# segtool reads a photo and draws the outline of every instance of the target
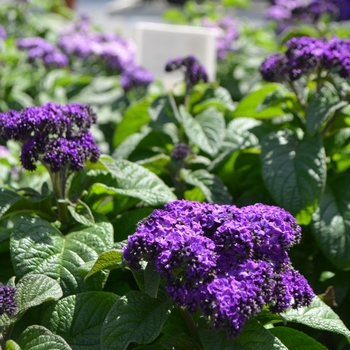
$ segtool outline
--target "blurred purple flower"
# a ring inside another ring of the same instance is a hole
[[[17,39],[16,44],[20,50],[27,51],[28,57],[28,61],[32,63],[41,60],[46,67],[62,68],[68,66],[69,62],[68,57],[62,53],[59,49],[49,42],[43,38],[39,37],[31,37],[27,38],[23,38]]]
[[[171,156],[173,160],[178,161],[185,159],[185,158],[191,154],[191,147],[186,144],[182,143],[175,145],[171,152]]]
[[[345,0],[295,0],[293,1],[275,0],[273,5],[265,11],[265,17],[275,21],[278,23],[279,33],[289,26],[290,26],[299,22],[315,24],[319,21],[322,15],[326,14],[335,20],[345,20],[350,18],[350,3]]]
[[[7,37],[7,33],[5,29],[1,24],[0,27],[0,39],[6,39]]]
[[[171,72],[179,69],[183,69],[184,73],[184,78],[186,85],[187,91],[195,85],[200,82],[208,82],[208,75],[205,68],[199,63],[195,56],[191,55],[183,58],[178,57],[178,58],[171,59],[166,62],[165,69],[166,72]]]
[[[260,67],[260,72],[264,80],[271,82],[282,82],[290,79],[291,81],[298,80],[301,76],[309,74],[317,69],[329,71],[340,76],[345,79],[350,77],[350,39],[340,39],[334,36],[328,40],[324,38],[319,39],[310,37],[296,37],[291,39],[286,43],[287,51],[284,53],[278,53],[268,56],[262,63]]]
[[[201,23],[206,27],[211,28],[215,28],[219,30],[219,33],[217,39],[217,55],[219,59],[224,60],[229,52],[232,51],[232,46],[233,42],[237,39],[239,33],[238,30],[238,26],[235,20],[234,20],[229,16],[223,16],[219,21],[215,22],[208,18],[204,18]]]

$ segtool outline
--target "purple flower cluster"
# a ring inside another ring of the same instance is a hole
[[[229,205],[219,205],[179,200],[165,205],[165,210],[156,209],[149,217],[140,222],[136,233],[128,238],[128,244],[124,251],[124,257],[131,269],[140,270],[140,260],[145,260],[154,264],[157,272],[165,279],[167,292],[177,305],[185,308],[192,314],[199,309],[210,319],[214,329],[225,329],[231,337],[237,336],[248,319],[261,311],[265,305],[269,305],[271,312],[281,312],[291,306],[295,308],[309,305],[313,299],[314,293],[303,276],[292,267],[287,251],[295,244],[299,242],[301,237],[301,229],[289,213],[278,207],[259,204],[239,208]]]
[[[109,68],[116,71],[122,75],[122,86],[127,90],[136,86],[148,86],[154,79],[153,75],[149,72],[141,68],[135,61],[135,48],[133,44],[113,33],[105,33],[97,32],[92,29],[88,18],[83,17],[62,33],[59,38],[58,45],[67,56],[77,58],[84,61],[88,59],[91,64],[100,63]]]
[[[147,86],[151,83],[153,82],[154,78],[153,74],[150,72],[136,65],[135,66],[131,65],[123,70],[121,74],[121,84],[124,90],[127,91],[133,88],[140,86]]]
[[[350,40],[333,37],[328,41],[324,38],[318,39],[310,37],[291,38],[286,44],[288,50],[284,53],[278,53],[268,56],[263,62],[260,67],[260,72],[264,80],[271,82],[282,82],[288,80],[294,81],[298,79],[303,75],[309,74],[317,69],[318,71],[323,70],[338,74],[345,79],[350,77]]]
[[[60,68],[68,66],[69,62],[68,57],[64,54],[56,47],[52,44],[43,38],[39,37],[30,37],[28,38],[23,38],[17,39],[16,43],[17,47],[21,50],[27,51],[28,58],[27,56],[28,61],[32,63],[40,61],[47,67]]]
[[[178,57],[178,58],[168,60],[165,66],[165,72],[171,72],[176,70],[183,69],[185,76],[185,82],[188,90],[201,81],[206,83],[208,80],[208,76],[206,71],[204,67],[200,65],[197,59],[192,55],[182,58]]]
[[[201,23],[206,27],[211,28],[215,28],[220,30],[217,40],[217,56],[220,60],[224,60],[229,52],[232,51],[232,44],[238,36],[238,27],[236,21],[233,20],[231,16],[224,16],[217,22],[212,21],[208,18],[204,18]]]
[[[309,23],[314,24],[318,22],[322,15],[327,14],[336,20],[346,20],[350,18],[350,3],[346,0],[292,0],[288,1],[282,0],[275,0],[274,5],[267,9],[265,14],[266,18],[274,20],[279,24],[279,31],[281,32],[286,28],[298,22]]]
[[[173,160],[178,161],[185,159],[185,158],[191,154],[191,147],[186,144],[182,143],[175,145],[171,152],[171,156]]]
[[[7,33],[5,29],[1,24],[0,27],[0,39],[6,39],[7,37]]]
[[[57,172],[68,165],[69,170],[78,171],[83,169],[85,161],[89,160],[95,162],[99,159],[100,152],[89,130],[92,124],[96,122],[96,114],[88,105],[75,103],[66,105],[61,105],[52,103],[48,103],[40,107],[30,107],[26,108],[20,112],[14,111],[10,111],[6,113],[0,113],[0,136],[6,141],[10,139],[21,142],[23,145],[20,158],[24,168],[31,171],[36,169],[36,162],[40,160],[46,165],[49,166],[52,172]]]
[[[16,294],[16,290],[15,287],[7,286],[0,286],[0,316],[4,314],[6,314],[9,316],[13,316],[16,314],[17,310]]]

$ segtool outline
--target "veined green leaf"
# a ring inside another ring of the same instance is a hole
[[[340,109],[348,104],[347,102],[336,99],[334,97],[328,89],[321,89],[320,91],[313,94],[312,95],[306,109],[306,121],[307,129],[309,133],[313,133],[317,131],[322,125],[335,111]]]
[[[311,215],[316,209],[320,200],[325,186],[326,174],[325,154],[322,142],[319,136],[311,137],[306,137],[300,141],[288,130],[270,134],[263,139],[261,156],[263,176],[264,181],[271,195],[277,203],[277,204],[294,214],[300,224],[308,224],[311,220]]]
[[[46,350],[50,349],[61,350],[72,350],[66,341],[61,337],[52,333],[51,331],[44,327],[39,325],[35,325],[27,328],[20,336],[18,340],[19,345],[21,350]]]
[[[350,255],[349,257],[350,242],[350,185],[347,173],[334,177],[329,180],[319,206],[313,215],[311,226],[312,231],[319,245],[326,256],[332,263],[340,269],[350,269]]]
[[[117,264],[121,265],[122,261],[122,251],[121,251],[114,249],[101,253],[89,272],[85,277],[85,280],[94,274],[102,270],[102,269],[106,269],[111,267]]]
[[[21,277],[27,274],[44,274],[58,281],[65,295],[91,290],[100,290],[107,278],[107,274],[97,274],[85,282],[78,270],[80,266],[87,262],[98,258],[99,254],[111,248],[113,241],[113,229],[111,224],[100,218],[96,219],[96,224],[92,226],[82,228],[72,232],[65,236],[62,233],[47,222],[39,218],[28,216],[23,216],[17,219],[11,236],[10,247],[11,257],[14,267],[17,276]]]
[[[302,332],[296,330],[289,327],[276,327],[268,330],[279,339],[280,339],[283,344],[290,350],[311,350],[309,349],[318,350],[327,350],[327,348],[318,342],[314,339]]]
[[[172,306],[170,299],[158,296],[157,300],[141,292],[133,291],[122,297],[117,301],[108,314],[102,328],[101,337],[101,346],[103,350],[123,350],[127,349],[128,345],[132,342],[142,345],[151,343],[159,334],[163,325],[170,313]]]
[[[72,348],[81,350],[100,349],[101,335],[101,331],[105,318],[112,307],[119,298],[116,294],[105,292],[86,292],[75,295],[68,296],[49,306],[44,314],[42,323],[45,327],[49,328],[52,332],[65,339]]]
[[[181,169],[181,178],[187,183],[194,186],[198,187],[202,191],[206,198],[208,202],[220,204],[227,204],[232,203],[232,198],[228,190],[224,184],[218,176],[211,174],[207,171],[203,169],[200,169],[192,172],[187,169]]]
[[[303,307],[296,309],[289,309],[283,313],[283,318],[288,322],[294,322],[303,324],[316,329],[328,331],[336,333],[341,334],[349,338],[350,336],[350,331],[346,327],[337,314],[328,306],[317,297],[315,297],[312,303],[309,307]]]
[[[271,94],[277,90],[281,89],[281,85],[277,84],[269,84],[251,93],[242,99],[232,114],[232,117],[252,117],[258,119],[263,119],[272,118],[278,116],[284,115],[285,113],[282,108],[278,105],[274,105],[263,109],[259,111],[259,107],[261,109],[261,105],[266,98]]]
[[[127,137],[136,133],[140,131],[141,126],[147,123],[151,120],[148,110],[150,103],[149,99],[144,99],[139,101],[128,108],[125,112],[123,118],[121,122],[117,127],[113,137],[113,144],[115,148],[122,143]]]
[[[200,330],[199,334],[204,348],[204,350],[232,350],[230,349],[239,350],[269,350],[273,349],[280,350],[288,350],[280,340],[263,327],[258,321],[252,319],[246,323],[240,336],[233,340],[228,338],[225,332],[216,332],[209,330]]]
[[[216,155],[223,141],[225,134],[225,122],[222,113],[213,108],[209,108],[194,118],[189,114],[183,106],[180,106],[180,114],[182,118],[183,124],[186,134],[190,140],[202,150],[212,156]]]

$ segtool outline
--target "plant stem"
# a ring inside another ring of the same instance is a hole
[[[51,180],[54,193],[56,197],[58,214],[58,219],[63,225],[68,223],[68,215],[67,204],[65,201],[65,187],[67,176],[67,168],[65,167],[58,172],[52,172],[50,168],[43,163],[50,175]]]
[[[175,189],[178,199],[183,199],[184,188],[184,184],[182,180],[181,181],[180,173],[181,169],[185,167],[184,159],[176,162],[177,164],[175,174],[172,174],[171,170],[170,172],[175,188]]]

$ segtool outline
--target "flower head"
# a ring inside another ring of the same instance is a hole
[[[164,278],[166,290],[177,306],[185,307],[191,313],[201,310],[203,314],[211,319],[212,327],[216,329],[225,329],[231,337],[237,336],[248,319],[262,310],[265,305],[269,305],[272,312],[280,312],[291,306],[295,308],[310,304],[314,294],[304,277],[292,268],[287,251],[300,240],[301,230],[294,219],[289,213],[278,207],[259,204],[238,208],[234,206],[203,203],[182,200],[166,204],[164,210],[156,210],[139,224],[137,232],[128,238],[128,244],[124,251],[124,257],[131,269],[140,270],[140,261],[145,260],[154,264],[157,272]]]
[[[171,152],[171,158],[177,161],[185,159],[191,152],[191,148],[186,144],[182,143],[175,145]]]
[[[47,67],[61,68],[67,66],[69,62],[68,57],[64,54],[56,47],[43,38],[39,37],[30,37],[28,38],[23,38],[17,39],[16,44],[19,49],[27,52],[27,58],[29,62],[33,63],[37,61],[41,60],[43,64]]]
[[[350,39],[340,39],[334,36],[330,39],[306,37],[295,37],[291,39],[286,43],[287,51],[284,53],[276,53],[269,56],[264,60],[260,67],[260,72],[264,80],[271,82],[282,82],[288,80],[292,81],[297,80],[303,76],[308,75],[318,70],[322,70],[338,74],[342,78],[346,78],[350,77]]]
[[[15,287],[7,286],[0,286],[0,316],[4,314],[6,314],[9,316],[13,316],[15,315],[17,311],[16,294],[16,289]]]
[[[201,23],[206,27],[211,28],[215,28],[219,30],[219,34],[218,34],[216,46],[217,46],[217,56],[220,60],[224,60],[229,52],[232,51],[232,46],[233,42],[237,39],[238,35],[238,27],[236,21],[230,16],[223,16],[219,21],[215,22],[208,18],[204,18]]]
[[[83,169],[85,161],[89,160],[95,163],[98,159],[100,154],[97,146],[89,130],[92,124],[96,123],[97,116],[94,112],[88,105],[75,103],[66,105],[62,105],[51,103],[47,103],[40,107],[32,107],[26,108],[20,112],[14,111],[10,111],[6,113],[0,113],[0,136],[6,140],[12,139],[23,144],[20,158],[24,168],[28,170],[36,170],[36,161],[41,160],[55,172],[60,171],[62,167],[68,166],[72,171],[78,171]]]
[[[7,37],[7,33],[5,29],[1,24],[0,27],[0,39],[6,39]]]
[[[350,7],[348,1],[344,0],[293,0],[287,1],[279,0],[275,0],[273,5],[265,11],[265,17],[275,21],[278,23],[278,31],[280,32],[289,27],[299,22],[315,24],[319,21],[322,16],[326,14],[335,20],[344,20],[350,18]]]
[[[165,69],[166,72],[171,72],[179,69],[183,69],[185,77],[185,82],[188,90],[195,85],[200,82],[208,82],[208,75],[205,68],[199,63],[195,56],[190,55],[181,59],[180,57],[173,59],[171,59],[166,62]]]

